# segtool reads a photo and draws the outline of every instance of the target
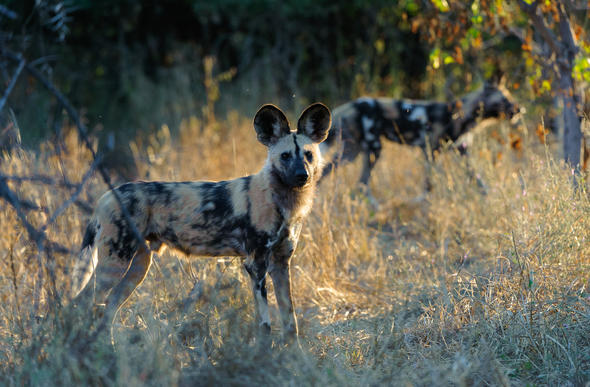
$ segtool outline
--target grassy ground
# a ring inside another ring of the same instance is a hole
[[[114,346],[108,334],[89,340],[94,324],[82,314],[57,308],[49,297],[54,286],[60,293],[69,287],[68,273],[75,255],[40,256],[28,240],[12,209],[0,201],[3,236],[0,240],[0,385],[193,385],[197,384],[330,385],[582,385],[590,379],[590,203],[587,190],[572,191],[569,174],[559,163],[551,147],[541,145],[535,135],[524,135],[522,151],[516,152],[489,137],[490,130],[505,134],[507,127],[498,123],[476,135],[470,156],[465,159],[448,150],[435,161],[432,191],[424,196],[423,162],[420,151],[388,143],[370,183],[378,208],[354,189],[361,165],[350,164],[322,184],[292,264],[294,294],[302,349],[281,346],[275,298],[269,289],[273,326],[273,350],[257,345],[252,300],[246,276],[237,259],[183,259],[167,252],[157,257],[149,275],[117,317],[113,330]],[[231,113],[222,124],[211,128],[194,119],[186,121],[176,142],[171,140],[166,128],[135,145],[138,170],[144,178],[169,180],[224,179],[258,171],[265,158],[264,147],[257,143],[249,119]],[[60,151],[47,144],[38,155],[20,150],[3,156],[0,167],[5,175],[45,173],[79,182],[89,165],[89,156],[71,134]],[[73,205],[47,229],[50,238],[76,250],[89,215]],[[20,194],[50,210],[58,208],[71,191],[65,188],[25,182],[11,185]],[[106,187],[95,177],[83,191],[81,198],[93,204]],[[29,219],[37,227],[47,222],[48,214],[31,212]],[[470,177],[469,168],[474,169],[486,186],[486,195]]]

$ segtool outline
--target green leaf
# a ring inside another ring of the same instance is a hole
[[[448,12],[450,9],[448,2],[445,0],[432,0],[433,5],[434,5],[442,12]]]

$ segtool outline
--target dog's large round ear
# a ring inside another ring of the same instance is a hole
[[[305,110],[301,115],[298,121],[297,128],[298,134],[303,134],[307,136],[316,143],[320,143],[326,139],[331,125],[331,114],[328,108],[323,103],[315,103],[306,108]]]
[[[254,120],[254,127],[256,131],[258,140],[263,144],[267,146],[273,145],[275,143],[283,136],[290,133],[289,123],[283,112],[277,107],[271,104],[266,104],[261,107],[256,114]]]

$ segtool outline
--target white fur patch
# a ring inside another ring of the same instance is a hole
[[[267,300],[262,297],[261,290],[257,290],[255,295],[257,300],[258,310],[261,319],[260,324],[261,326],[266,324],[270,327],[270,318],[268,305]],[[264,280],[260,281],[259,285],[262,286]]]
[[[272,125],[273,129],[273,131],[274,135],[278,137],[279,136],[281,132],[281,128],[280,123],[275,121]]]
[[[102,231],[102,227],[98,229],[98,230],[95,236],[93,244],[85,248],[80,254],[74,266],[71,290],[71,298],[76,297],[86,286],[93,274],[98,264],[98,249],[95,242],[99,240]]]
[[[423,123],[421,124],[426,124],[428,121],[427,113],[425,108],[421,106],[413,107],[412,109],[412,105],[407,104],[411,107],[407,108],[412,111],[408,119],[411,121],[417,121]],[[404,104],[404,108],[406,108],[406,104]]]
[[[367,97],[362,97],[358,99],[357,102],[362,103],[366,103],[372,106],[374,106],[376,102],[373,98]]]
[[[366,132],[373,127],[374,123],[374,120],[370,118],[362,116],[362,122],[363,128],[365,131]]]
[[[243,215],[247,213],[248,204],[247,195],[243,194],[244,185],[244,181],[241,179],[237,179],[229,182],[228,187],[231,193],[231,200],[235,216],[239,216]]]
[[[202,206],[202,211],[211,211],[215,209],[215,204],[212,202],[208,202]]]

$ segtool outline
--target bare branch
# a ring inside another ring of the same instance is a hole
[[[0,14],[10,19],[15,20],[17,19],[18,15],[17,13],[9,9],[5,6],[0,4]]]
[[[37,246],[38,250],[42,251],[47,249],[61,253],[70,253],[70,250],[55,242],[49,240],[46,236],[45,232],[37,230],[27,219],[27,218],[23,211],[22,201],[17,196],[8,186],[4,177],[5,176],[0,175],[0,197],[4,198],[8,203],[12,205],[26,230],[29,237]]]
[[[523,44],[527,44],[531,46],[533,54],[538,55],[546,56],[551,55],[534,41],[527,41],[526,37],[526,33],[522,29],[512,25],[507,28],[512,35],[518,38]]]
[[[40,229],[45,231],[49,225],[53,223],[70,205],[76,201],[82,190],[85,184],[93,174],[96,168],[100,163],[103,160],[99,157],[95,159],[90,168],[85,174],[82,179],[82,181],[78,184],[78,188],[67,201],[64,202],[52,215],[45,225]]]
[[[567,56],[570,63],[572,63],[578,50],[572,31],[570,22],[569,17],[566,12],[563,4],[559,4],[558,8],[559,16],[559,29],[561,40],[565,46]]]
[[[550,30],[545,21],[538,12],[537,1],[533,1],[530,5],[523,0],[517,2],[519,3],[521,9],[530,16],[532,24],[541,35],[546,42],[550,47],[553,52],[558,56],[561,52],[561,45],[554,33]]]
[[[17,81],[25,65],[25,60],[21,58],[19,62],[18,66],[9,84],[4,93],[4,94],[0,100],[0,112],[1,112],[12,90],[16,84]]]
[[[88,131],[77,112],[66,97],[39,71],[29,63],[25,63],[25,67],[28,72],[45,86],[56,98],[62,105],[77,127],[80,138],[86,147],[91,153],[93,160],[97,160],[97,155],[87,135]],[[145,240],[130,217],[128,210],[112,183],[110,177],[102,165],[97,164],[97,169],[104,181],[112,192],[132,233],[138,242],[140,246],[149,251],[149,247],[146,245]],[[1,49],[0,53],[12,60],[16,61],[20,61],[20,56],[6,49]]]
[[[22,176],[6,175],[2,177],[9,180],[17,182],[22,182],[26,181],[37,182],[43,184],[55,186],[61,186],[72,189],[73,188],[77,188],[79,184],[75,184],[65,181],[58,181],[50,176],[46,175],[36,174],[38,175],[26,176]]]
[[[576,1],[574,0],[566,0],[566,4],[569,10],[572,11],[586,11],[590,10],[590,5],[587,1],[581,0]]]

